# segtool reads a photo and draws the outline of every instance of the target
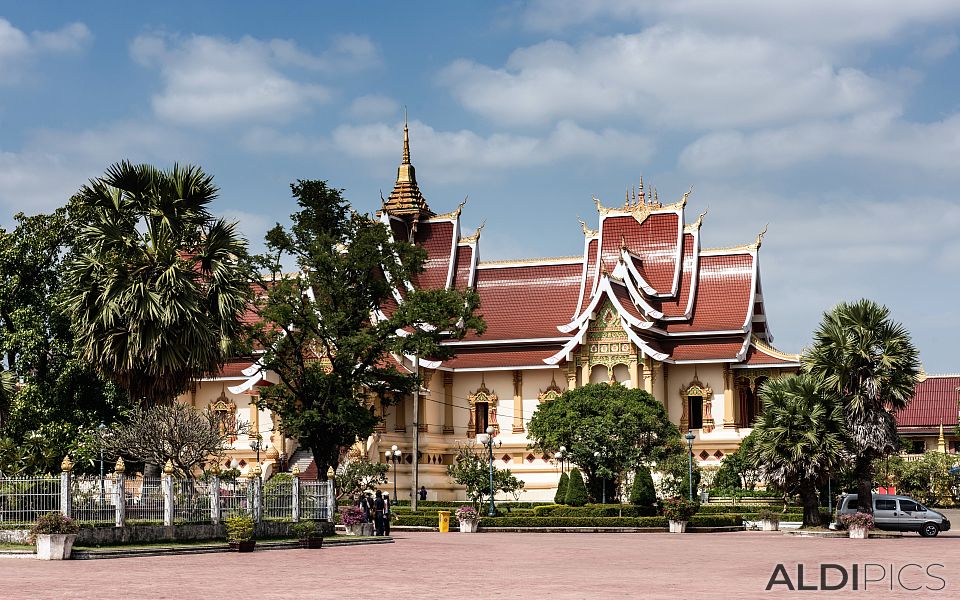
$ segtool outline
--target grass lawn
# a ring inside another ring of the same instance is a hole
[[[0,550],[32,550],[36,547],[31,544],[0,543]]]

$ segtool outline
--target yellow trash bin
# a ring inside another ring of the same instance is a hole
[[[438,511],[439,519],[439,532],[449,532],[450,516],[450,511]]]

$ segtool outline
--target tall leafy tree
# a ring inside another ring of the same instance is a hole
[[[640,465],[647,461],[661,462],[682,452],[679,431],[669,418],[664,405],[646,391],[627,388],[619,384],[598,383],[585,385],[565,392],[560,396],[539,405],[528,425],[529,436],[535,448],[547,452],[556,452],[562,446],[567,447],[567,457],[587,475],[596,498],[600,498],[601,480],[622,480],[625,473],[632,472]]]
[[[849,433],[850,448],[854,456],[854,473],[858,482],[859,510],[872,513],[872,492],[875,460],[896,450],[898,442],[894,412],[904,408],[912,398],[919,368],[919,357],[908,332],[901,324],[893,321],[887,308],[869,300],[864,299],[851,303],[842,303],[826,314],[815,333],[813,346],[802,357],[804,369],[818,379],[824,387],[839,397]]]
[[[822,524],[817,489],[846,459],[846,427],[842,407],[831,390],[822,388],[814,378],[806,374],[796,376],[771,379],[761,389],[763,413],[756,422],[752,434],[756,438],[750,451],[762,478],[782,491],[798,493],[803,507],[803,526],[818,526]]]
[[[198,167],[176,165],[169,170],[123,162],[111,166],[102,177],[92,180],[78,192],[77,200],[89,219],[77,238],[78,251],[66,267],[66,306],[81,357],[93,365],[99,374],[126,389],[133,400],[149,404],[170,403],[194,380],[217,371],[242,333],[242,318],[249,295],[249,274],[244,265],[247,245],[233,224],[214,217],[208,210],[218,191],[211,178]]]
[[[426,252],[405,241],[393,239],[384,224],[352,210],[339,189],[329,187],[325,181],[298,181],[290,186],[301,210],[292,215],[292,228],[274,227],[266,237],[268,252],[257,261],[264,275],[259,281],[258,313],[264,326],[254,334],[254,343],[267,350],[260,363],[278,376],[280,384],[262,390],[261,402],[280,416],[285,431],[311,450],[321,475],[338,465],[343,449],[372,434],[378,420],[367,400],[375,393],[387,403],[418,386],[418,375],[399,370],[392,356],[413,355],[443,359],[453,355],[450,347],[441,345],[442,340],[462,338],[469,331],[482,332],[486,324],[474,314],[479,298],[473,291],[407,289],[406,285],[423,267]],[[283,265],[296,264],[296,275],[283,275]],[[395,303],[395,291],[403,292],[402,303]]]

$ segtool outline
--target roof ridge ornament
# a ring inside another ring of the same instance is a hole
[[[759,249],[761,246],[763,238],[767,232],[769,224],[768,222],[759,233],[756,238],[754,245],[756,249]]]
[[[460,217],[463,208],[466,204],[468,200],[468,196],[465,196],[464,200],[460,202],[455,210],[448,213],[437,215],[429,219],[431,220],[437,220],[456,219]]]
[[[704,211],[699,214],[696,220],[692,223],[685,226],[685,232],[692,233],[700,229],[704,218],[708,214],[709,206]]]
[[[461,238],[460,242],[472,244],[478,242],[482,231],[485,226],[486,222],[485,219],[472,235],[465,237]]]
[[[595,237],[600,233],[596,230],[590,229],[587,225],[581,218],[577,217],[577,219],[581,226],[584,236],[590,238]]]

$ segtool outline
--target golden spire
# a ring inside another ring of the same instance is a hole
[[[644,187],[642,174],[640,177],[638,190],[639,194],[640,201],[644,203]]]
[[[429,208],[424,197],[420,191],[416,180],[415,169],[410,160],[409,137],[409,131],[406,113],[404,119],[402,161],[398,168],[397,177],[394,188],[389,197],[383,205],[381,211],[396,215],[413,215],[417,217],[430,217],[434,214]]]
[[[407,116],[406,108],[405,107],[404,116],[404,128],[403,149],[402,160],[401,164],[406,165],[410,164],[409,136]]]

